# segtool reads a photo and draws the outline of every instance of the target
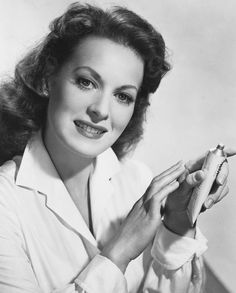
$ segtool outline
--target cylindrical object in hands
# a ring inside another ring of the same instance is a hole
[[[200,185],[194,188],[190,201],[188,205],[187,211],[189,219],[193,226],[201,210],[202,206],[206,199],[210,191],[218,173],[219,173],[221,165],[222,165],[226,158],[226,155],[223,149],[224,149],[224,145],[220,144],[213,150],[210,150],[207,155],[203,164],[202,169],[206,173],[206,177]]]

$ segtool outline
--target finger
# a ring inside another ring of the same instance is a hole
[[[207,155],[209,151],[206,152],[195,159],[193,160],[188,161],[185,165],[187,169],[188,169],[190,173],[198,170],[201,169],[206,156]],[[236,149],[234,148],[228,148],[228,147],[224,149],[224,151],[227,157],[230,157],[236,155]]]
[[[181,160],[171,167],[157,176],[154,177],[150,185],[149,184],[150,189],[149,187],[150,190],[156,186],[159,186],[161,189],[162,187],[162,186],[169,183],[174,180],[176,180],[180,173],[184,172],[184,167]]]
[[[206,176],[205,172],[203,170],[199,170],[195,172],[187,175],[186,180],[182,183],[181,188],[181,194],[186,197],[186,196],[188,193],[190,197],[190,192],[194,187],[202,183]]]
[[[173,171],[177,169],[182,165],[183,165],[183,161],[181,161],[183,160],[179,161],[163,172],[158,175],[154,177],[154,180],[158,180],[168,175]]]
[[[211,208],[215,203],[220,201],[220,200],[226,196],[229,190],[228,191],[227,181],[224,181],[226,182],[222,185],[217,187],[215,191],[210,193],[205,202],[204,203],[204,207],[207,209]]]
[[[167,174],[169,175],[164,176],[160,179],[157,181],[159,186],[161,187],[159,188],[162,188],[174,181],[178,179],[185,171],[185,167],[182,165],[181,164],[178,168],[169,173]]]
[[[153,194],[150,200],[151,201],[150,212],[153,213],[158,214],[157,211],[160,211],[160,207],[162,202],[169,194],[173,192],[179,187],[179,182],[177,181],[175,181],[166,186],[160,191]]]
[[[225,152],[228,158],[229,157],[236,155],[236,149],[234,148],[230,148],[228,147],[224,149]]]
[[[177,169],[175,169],[170,173],[167,176],[163,177],[160,179],[159,180],[155,178],[154,179],[150,185],[146,192],[148,194],[145,196],[146,200],[150,199],[154,193],[158,192],[171,183],[177,180],[178,177],[183,173],[185,169],[183,165],[179,165]]]
[[[216,179],[216,183],[219,185],[223,185],[224,183],[227,179],[229,172],[229,167],[227,162],[225,161],[220,168],[219,172]]]
[[[223,189],[220,195],[216,201],[214,202],[216,203],[220,202],[229,192],[229,187],[226,185]]]
[[[189,173],[196,171],[202,168],[203,163],[208,152],[206,152],[195,159],[188,161],[185,165],[186,169],[190,170],[189,171]]]
[[[179,179],[177,179],[180,184],[185,181],[187,177],[189,174],[189,170],[185,168],[185,172],[184,170],[183,174],[182,174],[177,178]]]
[[[190,174],[186,177],[185,184],[191,188],[192,188],[198,185],[205,179],[206,175],[204,171],[203,170],[199,170],[195,172]]]

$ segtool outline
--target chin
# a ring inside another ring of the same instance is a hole
[[[106,135],[99,139],[93,139],[85,137],[80,134],[76,133],[73,133],[75,134],[69,136],[65,134],[61,136],[61,141],[66,149],[72,154],[76,157],[76,156],[80,157],[93,159],[111,147],[119,137],[118,135]]]
[[[105,151],[111,146],[109,145],[99,145],[95,142],[86,143],[82,142],[77,142],[77,143],[69,146],[70,150],[76,155],[84,158],[88,158],[93,159]]]

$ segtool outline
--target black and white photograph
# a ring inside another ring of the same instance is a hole
[[[0,0],[0,293],[236,293],[236,131],[236,1],[150,0]]]

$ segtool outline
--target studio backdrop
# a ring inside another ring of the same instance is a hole
[[[112,4],[124,5],[148,19],[163,35],[168,48],[169,59],[173,68],[163,80],[159,89],[151,98],[151,106],[147,114],[146,132],[144,138],[133,155],[150,166],[154,174],[158,174],[176,161],[181,159],[185,161],[198,156],[219,143],[236,148],[236,38],[236,2],[232,0],[223,1],[217,0],[179,0],[136,0],[108,1],[99,0],[91,2],[104,6]],[[16,61],[39,39],[47,33],[49,21],[62,13],[68,5],[75,1],[63,0],[0,0],[0,72],[1,78],[12,73]],[[235,292],[236,284],[235,272],[236,266],[236,157],[229,158],[230,171],[229,181],[230,193],[222,203],[213,207],[210,211],[200,216],[199,223],[201,229],[209,241],[209,248],[205,255],[207,262],[229,291]]]

